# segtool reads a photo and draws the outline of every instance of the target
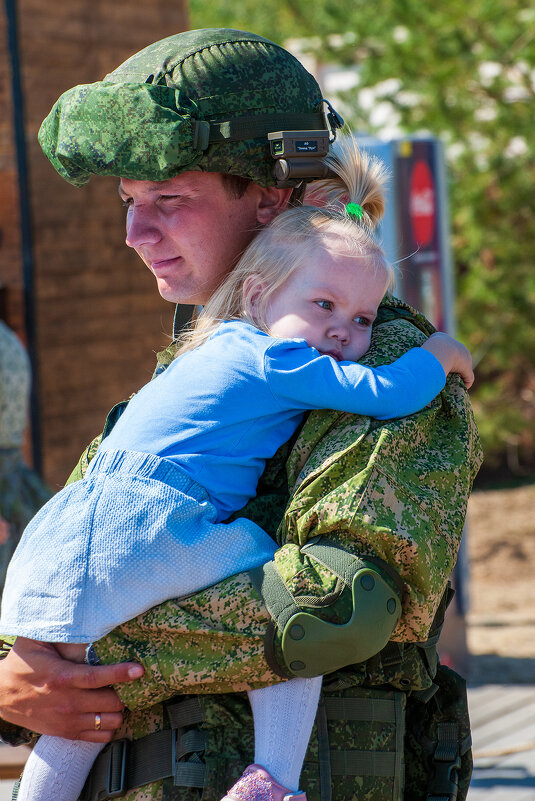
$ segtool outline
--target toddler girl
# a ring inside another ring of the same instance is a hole
[[[450,371],[459,372],[468,386],[473,380],[469,351],[444,334],[433,335],[421,348],[414,348],[390,365],[371,370],[356,363],[370,346],[372,325],[382,298],[392,285],[392,272],[372,232],[383,211],[382,170],[350,145],[327,161],[337,176],[323,185],[330,204],[322,208],[305,207],[288,210],[258,234],[237,265],[209,301],[167,370],[144,387],[132,400],[110,434],[102,442],[83,480],[62,489],[30,523],[9,568],[0,624],[1,632],[54,643],[63,656],[81,661],[87,644],[148,608],[168,598],[184,595],[271,560],[276,545],[262,529],[245,518],[223,523],[253,496],[266,462],[294,432],[308,409],[329,408],[386,419],[418,412],[440,392]],[[255,760],[225,799],[286,798],[305,801],[298,781],[315,715],[321,677],[293,680],[249,693],[255,724]],[[25,768],[18,801],[75,801],[101,745],[42,736]]]

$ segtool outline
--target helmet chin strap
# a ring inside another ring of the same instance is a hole
[[[180,336],[184,328],[193,320],[198,316],[202,308],[201,306],[194,306],[177,303],[175,307],[175,310],[173,322],[173,340],[176,341]]]

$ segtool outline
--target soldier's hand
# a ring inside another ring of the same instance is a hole
[[[9,722],[39,733],[95,742],[108,742],[112,737],[114,730],[121,725],[123,706],[116,693],[109,685],[136,680],[143,674],[143,667],[133,663],[123,663],[105,666],[80,665],[63,659],[52,645],[19,637],[5,659],[0,662],[0,717]],[[100,715],[100,730],[95,729],[96,715]]]

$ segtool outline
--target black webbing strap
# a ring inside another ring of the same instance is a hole
[[[154,733],[136,741],[124,739],[111,742],[98,756],[89,775],[83,794],[84,801],[102,801],[123,795],[129,789],[174,775],[176,732],[168,729]]]
[[[326,537],[320,537],[307,543],[301,548],[302,552],[313,557],[317,561],[338,576],[347,586],[351,586],[356,570],[361,566],[368,566],[363,563],[371,563],[389,576],[395,586],[401,594],[403,587],[403,581],[397,572],[382,560],[372,556],[357,557],[348,552],[341,543],[331,540]]]
[[[203,717],[198,701],[193,698],[176,703],[165,704],[171,727],[148,735],[138,740],[122,739],[109,743],[96,759],[83,791],[83,801],[101,801],[122,796],[130,790],[163,779],[172,778],[175,786],[204,788],[206,767],[200,756],[205,747],[205,734],[198,729],[182,730],[187,726],[191,726],[202,721]]]
[[[174,776],[174,786],[203,788],[205,783],[206,767],[205,763],[199,757],[195,756],[187,762],[180,762],[176,764]]]
[[[434,755],[435,772],[430,784],[426,801],[456,801],[458,793],[458,772],[461,766],[459,740],[459,726],[454,720],[437,723],[437,744]]]
[[[387,668],[400,665],[403,659],[404,651],[404,645],[401,643],[389,641],[385,647],[376,655],[382,668]],[[372,657],[370,662],[376,657]]]
[[[331,778],[332,774],[326,708],[326,698],[320,697],[316,719],[316,726],[318,746],[318,756],[320,787],[320,801],[332,801],[332,783]]]
[[[204,720],[204,716],[197,698],[192,697],[173,703],[169,702],[165,705],[170,727],[178,729],[198,724]]]
[[[445,589],[436,611],[434,619],[430,629],[427,641],[415,643],[423,655],[429,670],[430,675],[435,676],[438,663],[438,657],[436,647],[440,636],[444,621],[446,610],[454,595],[455,594],[450,582],[448,582]]]
[[[260,595],[271,617],[278,629],[282,632],[290,618],[301,611],[276,568],[274,562],[268,562],[247,572],[253,585]]]
[[[243,116],[220,122],[212,122],[196,121],[194,135],[197,148],[204,150],[209,144],[236,140],[240,141],[263,137],[270,133],[282,130],[327,130],[326,118],[322,112],[316,113],[306,113],[290,115],[285,113],[279,113]]]
[[[394,699],[366,697],[327,697],[325,701],[327,720],[360,720],[384,723],[396,723],[398,716],[398,710]]]
[[[434,696],[438,692],[439,688],[437,684],[433,683],[428,688],[421,690],[416,690],[411,692],[411,697],[415,700],[421,703],[425,704],[429,702]]]

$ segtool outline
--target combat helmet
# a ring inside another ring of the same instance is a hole
[[[293,55],[278,45],[258,35],[229,29],[202,29],[176,34],[151,45],[134,55],[98,83],[75,86],[61,96],[41,126],[39,139],[42,149],[61,176],[74,185],[84,185],[94,173],[143,180],[164,180],[189,169],[228,173],[248,178],[263,186],[290,186],[322,176],[321,159],[343,121],[323,98],[317,82]]]

